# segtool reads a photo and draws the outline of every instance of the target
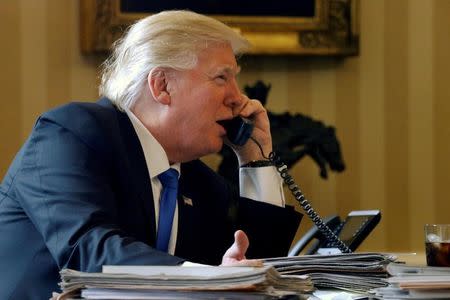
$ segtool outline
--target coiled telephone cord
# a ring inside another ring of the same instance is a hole
[[[337,237],[335,233],[325,224],[319,214],[314,210],[309,202],[303,194],[299,187],[295,182],[291,175],[288,172],[287,165],[283,163],[281,159],[275,152],[271,152],[267,158],[264,153],[261,146],[257,140],[252,137],[249,138],[259,147],[263,157],[269,160],[273,163],[283,180],[286,185],[305,212],[313,222],[319,230],[325,237],[327,241],[331,241],[333,244],[337,245],[337,248],[343,253],[352,253],[351,249]]]

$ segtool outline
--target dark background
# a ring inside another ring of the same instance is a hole
[[[164,10],[183,9],[187,9],[198,13],[212,15],[247,16],[265,16],[296,17],[314,17],[315,11],[315,0],[280,1],[268,0],[229,0],[225,1],[213,0],[175,1],[170,0],[164,1],[155,1],[149,0],[145,1],[139,0],[122,0],[120,6],[122,12],[129,13],[154,13]]]

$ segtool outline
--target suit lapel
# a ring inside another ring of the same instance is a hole
[[[155,242],[156,230],[154,205],[150,179],[143,151],[137,135],[131,122],[126,113],[117,110],[108,99],[104,98],[98,102],[105,106],[110,107],[115,110],[119,126],[120,137],[123,142],[121,143],[122,147],[119,152],[122,155],[117,158],[122,161],[124,176],[132,187],[130,194],[135,191],[140,201],[140,205],[144,213],[144,218],[142,226],[142,238],[150,244],[153,245]]]

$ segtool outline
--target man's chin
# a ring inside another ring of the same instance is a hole
[[[206,152],[209,152],[205,155],[211,154],[214,154],[220,152],[224,144],[223,140],[221,139],[216,142],[211,142],[208,148],[207,150],[206,148]]]

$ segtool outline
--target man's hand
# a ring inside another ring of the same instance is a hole
[[[249,119],[253,121],[255,126],[252,135],[260,144],[265,156],[268,156],[272,149],[272,140],[269,121],[266,109],[262,105],[260,101],[253,99],[249,99],[246,95],[242,95],[243,103],[240,107],[236,107],[233,112],[233,115],[238,115]],[[240,165],[245,164],[253,160],[260,160],[265,159],[258,146],[253,141],[249,141],[243,146],[238,146],[229,144],[236,154]]]
[[[249,245],[249,241],[247,235],[241,230],[235,231],[234,238],[235,240],[233,244],[225,253],[223,257],[221,266],[251,266],[256,267],[264,265],[261,260],[250,260],[246,259],[245,254],[247,250]]]

